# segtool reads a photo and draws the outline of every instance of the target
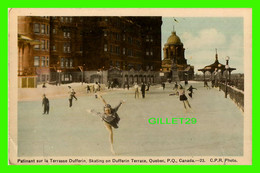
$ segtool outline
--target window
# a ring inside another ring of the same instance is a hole
[[[107,44],[104,44],[104,51],[107,52]]]
[[[126,53],[126,49],[124,47],[123,49],[123,55],[127,54]]]
[[[46,50],[47,49],[48,51],[49,47],[49,40],[47,40]]]
[[[68,22],[68,17],[65,17],[65,22]]]
[[[34,33],[39,33],[40,31],[40,24],[35,23],[34,26]]]
[[[125,41],[125,34],[123,34],[123,41]]]
[[[110,50],[111,54],[113,51],[113,47],[114,46],[110,45]]]
[[[120,36],[117,32],[116,35],[116,40],[120,40]]]
[[[150,42],[153,42],[153,38],[154,37],[150,36]]]
[[[70,45],[68,43],[67,48],[68,53],[70,53]]]
[[[45,34],[45,25],[43,23],[41,26],[41,33],[44,34]]]
[[[54,35],[55,33],[56,35],[56,29],[54,27],[52,31]]]
[[[46,57],[46,67],[49,67],[49,57]]]
[[[150,55],[153,56],[153,52],[154,51],[150,50]]]
[[[45,40],[41,40],[41,46],[42,50],[45,50]]]
[[[104,36],[107,36],[107,31],[104,31]]]
[[[35,67],[39,67],[40,63],[40,57],[39,56],[35,56],[34,59],[34,65]]]
[[[146,55],[149,56],[149,50],[146,50]]]
[[[53,45],[53,51],[56,51],[56,47],[57,46]]]
[[[146,35],[146,42],[149,42],[149,37],[150,36]]]
[[[73,59],[70,59],[70,65],[68,66],[73,67]]]
[[[84,50],[82,49],[82,45],[80,45],[80,51]]]
[[[66,57],[65,62],[65,67],[68,67],[68,59]]]
[[[49,34],[49,25],[47,25],[47,34]]]
[[[67,45],[68,44],[64,43],[64,50],[63,48],[64,52],[67,52]]]
[[[34,49],[37,50],[41,49],[40,48],[40,46],[41,45],[38,44],[34,45]],[[38,42],[40,41],[38,40],[34,40]]]
[[[70,20],[71,23],[73,19],[72,17],[69,18]]]
[[[133,53],[132,49],[128,49],[128,56],[133,56]]]
[[[45,67],[45,58],[46,57],[42,56],[41,61],[41,67]]]
[[[61,58],[61,66],[63,69],[64,65],[64,58]]]
[[[70,44],[68,43],[64,43],[64,49],[63,49],[66,54],[67,52],[70,53]]]
[[[70,33],[71,32],[65,31],[62,33],[64,34],[64,38],[70,38]]]
[[[116,53],[119,54],[120,54],[120,47],[118,46],[116,46]]]
[[[42,77],[42,82],[45,82],[46,78],[45,74],[43,74]]]
[[[128,43],[131,44],[132,44],[132,37],[128,37]]]
[[[120,68],[120,64],[117,60],[116,63],[116,67]]]
[[[64,18],[62,17],[60,19],[62,23],[64,20]]]

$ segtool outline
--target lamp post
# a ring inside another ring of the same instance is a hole
[[[219,92],[221,89],[221,69],[219,69],[218,72],[218,82]]]
[[[61,76],[60,78],[61,70],[57,70],[59,78],[59,87],[61,83]]]
[[[226,58],[226,66],[225,67],[226,71],[225,84],[225,98],[227,98],[227,79],[228,73],[229,65],[228,65],[230,57],[228,55]]]

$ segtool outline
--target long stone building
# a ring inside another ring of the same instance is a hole
[[[34,87],[38,84],[46,82],[59,84],[73,82],[95,82],[106,83],[109,81],[113,81],[119,85],[136,82],[159,82],[159,71],[161,67],[161,29],[162,21],[161,17],[81,17],[59,16],[45,17],[25,16],[18,18],[18,37],[19,53],[18,74],[20,87]],[[31,82],[27,79],[32,78]]]

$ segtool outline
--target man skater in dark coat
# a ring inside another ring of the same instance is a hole
[[[190,92],[188,94],[192,99],[193,90],[196,89],[197,90],[195,87],[194,89],[192,85],[186,90]]]
[[[163,81],[162,85],[164,91],[165,88],[165,83]]]
[[[150,85],[150,83],[148,82],[146,91],[149,91]]]
[[[145,98],[145,89],[146,87],[144,83],[142,83],[141,87],[142,97]]]
[[[45,94],[43,96],[42,105],[44,108],[43,114],[49,114],[49,101]]]

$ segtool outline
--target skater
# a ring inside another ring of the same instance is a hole
[[[135,98],[138,97],[139,99],[139,87],[136,82],[134,86],[135,92]]]
[[[188,101],[188,98],[186,97],[184,88],[183,88],[181,84],[178,92],[179,92],[180,101],[182,101],[184,105],[185,110],[187,110],[186,105],[186,103],[189,107],[190,109],[191,107]]]
[[[73,98],[75,98],[77,101],[76,95],[75,97],[76,91],[75,93],[74,89],[71,89],[70,85],[69,87],[71,90],[69,92],[69,107],[72,107]]]
[[[163,81],[162,85],[164,91],[165,88],[165,83]]]
[[[144,83],[143,82],[141,86],[142,98],[145,98],[145,89],[146,87]]]
[[[149,91],[150,86],[150,82],[149,84],[148,82],[146,91]]]
[[[210,87],[208,85],[207,81],[205,79],[204,86],[205,87],[208,89],[210,89]]]
[[[104,109],[104,113],[97,112],[94,110],[90,110],[90,112],[94,114],[99,116],[103,121],[105,126],[109,133],[110,147],[111,151],[114,155],[116,154],[114,150],[113,143],[113,131],[112,127],[114,128],[118,128],[118,124],[120,120],[119,116],[118,116],[117,112],[119,108],[124,102],[125,101],[120,101],[119,105],[114,108],[111,107],[111,105],[106,103],[106,101],[101,97],[103,96],[99,96],[99,97],[103,102],[105,104]]]
[[[189,98],[192,98],[193,90],[193,89],[197,89],[196,90],[198,89],[194,88],[193,87],[192,85],[186,90],[190,92],[187,94],[191,97]]]
[[[77,100],[76,96],[75,95],[76,93],[73,88],[71,92],[73,98],[75,98],[76,100],[77,102]]]
[[[43,82],[42,88],[46,88],[45,82],[44,84]]]
[[[99,98],[97,96],[97,90],[98,92],[99,86],[97,82],[96,82],[93,87],[95,95],[95,98]]]
[[[108,81],[108,89],[110,89],[111,85],[110,81]]]
[[[101,85],[102,84],[98,83],[98,91],[101,91]]]
[[[176,81],[173,89],[174,90],[178,90],[178,85]]]
[[[45,94],[43,94],[42,107],[43,105],[44,109],[43,114],[49,114],[49,101]]]
[[[185,86],[188,85],[188,81],[186,79],[185,82]]]
[[[127,85],[127,89],[129,90],[130,86],[129,87],[129,82]]]
[[[86,90],[87,88],[87,93],[91,93],[91,90],[89,85],[87,85]]]
[[[214,88],[215,86],[215,81],[213,80],[211,80],[211,87]]]

